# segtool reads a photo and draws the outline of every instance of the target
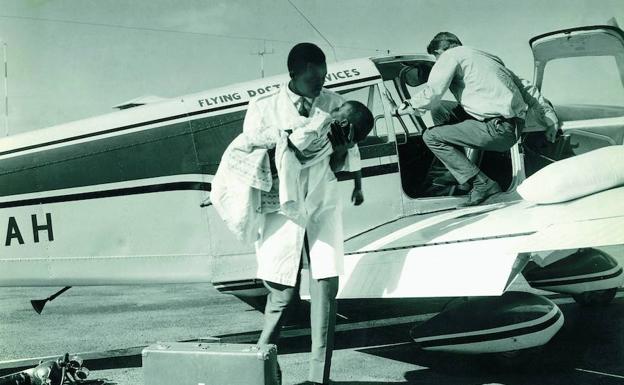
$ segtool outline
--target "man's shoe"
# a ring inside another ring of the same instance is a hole
[[[491,196],[501,192],[502,191],[498,183],[492,180],[486,176],[482,172],[474,178],[473,184],[473,188],[468,195],[468,200],[462,204],[458,205],[461,207],[466,207],[478,205],[485,201],[485,200]]]

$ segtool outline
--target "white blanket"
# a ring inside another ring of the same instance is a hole
[[[240,134],[226,149],[211,184],[211,201],[218,215],[222,218],[229,230],[233,232],[239,240],[247,242],[255,242],[262,218],[261,191],[271,191],[272,179],[268,155],[268,149],[274,146],[280,136],[278,131],[271,132],[273,137],[262,138],[258,137],[253,138],[245,134]]]

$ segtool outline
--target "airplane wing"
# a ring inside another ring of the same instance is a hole
[[[454,210],[450,212],[406,217],[364,233],[347,241],[345,253],[345,275],[341,277],[338,298],[387,298],[500,295],[530,257],[543,267],[568,255],[561,250],[624,244],[624,187],[619,187],[565,203],[542,205],[521,201]]]

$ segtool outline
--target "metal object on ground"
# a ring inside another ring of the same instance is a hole
[[[67,286],[65,287],[49,297],[45,299],[41,300],[31,300],[31,306],[32,304],[34,310],[40,315],[42,311],[47,302],[54,300],[56,298],[71,288],[71,286]]]
[[[88,369],[83,366],[83,360],[77,356],[70,357],[67,352],[65,355],[57,359],[40,362],[36,367],[11,374],[6,376],[0,377],[0,385],[52,385],[75,384],[86,384],[86,380],[89,373]],[[95,382],[89,381],[90,385]]]

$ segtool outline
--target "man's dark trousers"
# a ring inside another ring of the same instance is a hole
[[[517,141],[517,131],[521,128],[523,120],[515,118],[508,119],[502,118],[492,118],[481,122],[464,111],[457,103],[453,109],[449,103],[444,103],[438,108],[432,111],[433,120],[437,125],[425,131],[423,135],[423,140],[434,154],[446,167],[460,184],[466,183],[480,172],[479,168],[465,156],[464,147],[483,150],[503,152],[509,150]]]

